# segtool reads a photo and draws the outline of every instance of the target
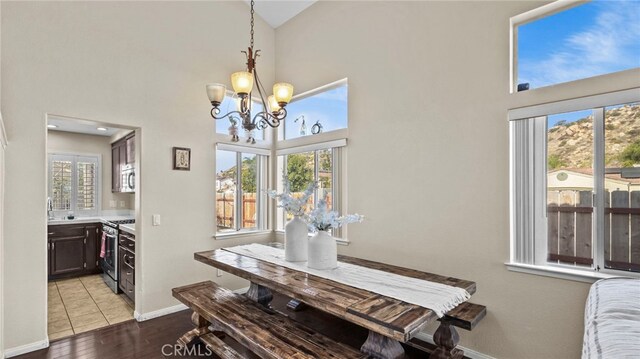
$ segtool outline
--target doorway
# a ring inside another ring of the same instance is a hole
[[[47,289],[48,335],[50,341],[134,319],[135,301],[135,220],[137,205],[135,198],[136,171],[139,167],[135,161],[136,136],[141,131],[137,128],[57,115],[47,115],[47,238],[48,258]]]

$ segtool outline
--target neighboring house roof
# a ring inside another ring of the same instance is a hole
[[[606,173],[605,178],[610,180],[617,181],[624,184],[640,184],[640,178],[622,178],[620,173]],[[567,169],[557,169],[550,172],[547,174],[553,174],[561,172],[572,172],[572,173],[584,175],[592,177],[593,175],[593,169],[583,168],[569,168]]]

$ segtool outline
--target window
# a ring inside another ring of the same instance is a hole
[[[284,129],[279,138],[285,140],[308,136],[322,132],[323,133],[347,128],[348,105],[347,101],[348,89],[347,83],[345,79],[311,91],[295,96],[286,108],[287,112],[287,118],[283,125]]]
[[[556,2],[512,18],[513,50],[513,68],[514,84],[529,83],[530,88],[537,88],[640,67],[640,6],[636,0],[621,0],[619,1],[594,1],[583,3],[572,2],[567,9],[567,2]]]
[[[339,140],[326,143],[320,143],[299,148],[291,148],[278,151],[278,173],[285,173],[290,183],[292,192],[302,194],[312,181],[318,181],[318,188],[308,203],[307,212],[311,210],[313,206],[319,199],[326,198],[329,209],[342,213],[340,202],[341,198],[339,188],[339,183],[341,179],[340,166],[344,146],[346,146],[346,140]],[[278,209],[277,220],[277,228],[282,230],[286,222],[292,218],[281,209]],[[282,191],[281,177],[278,181],[278,192]],[[333,235],[340,236],[337,230]]]
[[[228,92],[220,106],[220,114],[223,115],[232,111],[236,111],[238,107],[238,96],[231,92]],[[216,133],[224,135],[230,135],[231,120],[229,116],[223,119],[216,120]],[[238,131],[238,136],[242,138],[248,138],[246,132],[242,129],[241,122],[242,121],[238,115],[232,115],[234,120],[237,121]],[[252,102],[251,114],[254,115],[262,111],[262,107],[261,102],[254,99]],[[266,130],[262,130],[260,131],[256,129],[253,137],[257,140],[266,140]]]
[[[48,163],[49,165],[48,193],[53,205],[54,216],[63,216],[68,214],[68,212],[72,212],[76,215],[97,215],[99,211],[99,201],[100,183],[99,178],[100,156],[92,156],[50,154]]]
[[[223,144],[219,144],[216,153],[216,220],[218,233],[233,232],[244,230],[257,230],[266,228],[265,222],[266,211],[264,194],[268,154],[269,150],[264,150]]]
[[[510,111],[511,129],[512,262],[540,266],[614,274],[625,272],[640,272],[640,91],[636,89],[543,105]]]

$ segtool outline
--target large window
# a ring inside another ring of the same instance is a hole
[[[49,175],[48,182],[48,195],[52,202],[53,210],[56,217],[68,215],[68,212],[72,212],[76,215],[94,215],[98,214],[99,208],[99,193],[100,189],[99,170],[99,166],[100,160],[99,156],[66,155],[56,154],[50,154],[48,162],[48,171]]]
[[[640,3],[636,0],[619,0],[613,1],[570,2],[556,2],[516,17],[512,19],[513,33],[513,57],[515,84],[528,83],[532,89],[640,67]]]
[[[233,232],[244,230],[257,230],[265,228],[265,219],[266,215],[264,193],[267,169],[267,155],[269,151],[249,148],[244,149],[229,145],[219,144],[216,153],[216,220],[218,233]]]
[[[314,144],[300,148],[291,148],[278,151],[278,173],[287,175],[292,192],[296,193],[301,196],[310,183],[316,181],[319,185],[313,197],[308,200],[307,213],[319,199],[327,199],[328,209],[335,210],[341,213],[341,194],[340,190],[341,174],[341,163],[346,140],[339,140],[330,142]],[[286,222],[292,218],[278,208],[277,221],[277,229],[283,229]],[[278,191],[282,191],[281,177],[278,181]],[[335,235],[339,236],[337,230]]]
[[[607,273],[640,272],[640,89],[619,92],[510,111],[512,152],[512,262],[578,270],[593,270]]]
[[[280,135],[280,140],[286,140],[318,134],[348,128],[348,87],[346,79],[311,91],[295,96],[286,108],[287,112],[287,118],[283,125],[283,130]]]

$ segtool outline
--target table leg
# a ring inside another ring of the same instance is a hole
[[[273,296],[269,288],[259,285],[255,283],[251,282],[249,289],[246,294],[248,298],[260,304],[266,308],[270,309],[269,303],[273,300]]]
[[[360,351],[371,356],[371,358],[378,359],[394,359],[402,357],[404,354],[404,350],[400,342],[372,331],[369,331],[368,337],[364,344],[361,347]]]
[[[464,354],[463,350],[456,348],[459,341],[459,335],[454,327],[448,321],[443,319],[433,336],[434,341],[437,347],[429,357],[431,359],[459,359],[463,358]]]

